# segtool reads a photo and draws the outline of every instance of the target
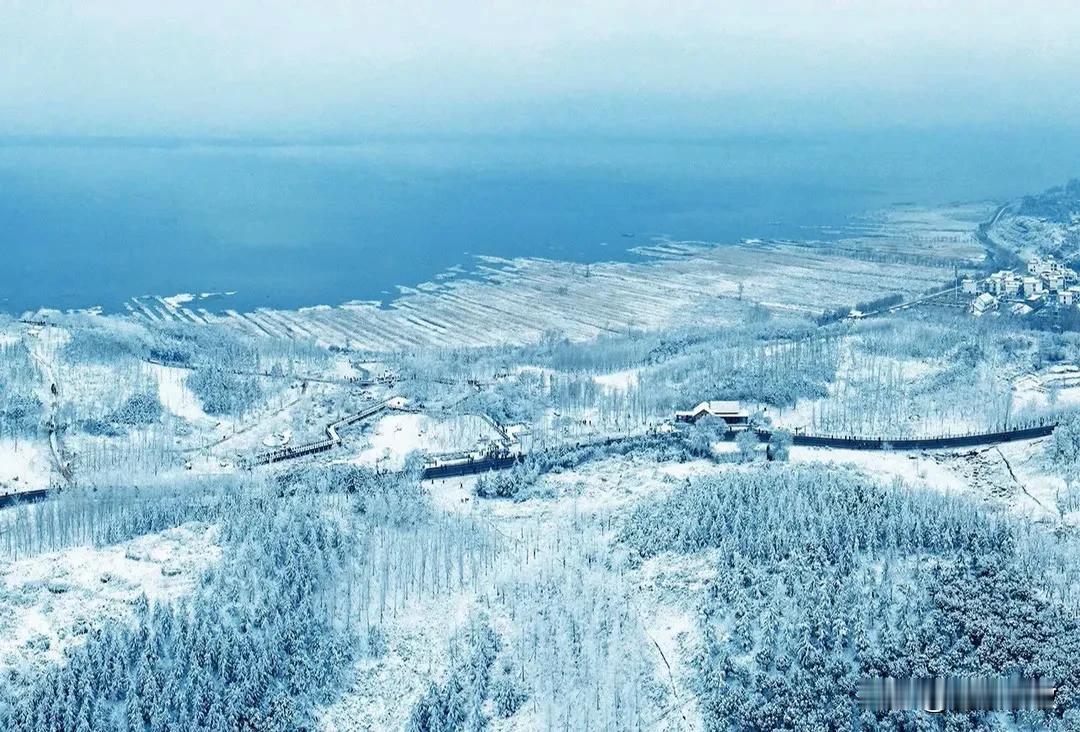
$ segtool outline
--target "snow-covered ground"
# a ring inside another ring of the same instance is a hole
[[[88,631],[110,618],[124,619],[129,616],[131,604],[143,594],[152,602],[169,600],[190,592],[202,572],[220,558],[216,527],[200,524],[190,524],[105,548],[79,547],[14,561],[0,561],[0,675],[15,669],[23,670],[61,659],[65,648],[80,641]]]
[[[464,623],[471,608],[475,607],[477,599],[473,593],[455,592],[451,596],[418,602],[385,623],[387,647],[385,655],[380,658],[363,658],[354,665],[352,681],[335,702],[318,713],[319,728],[324,732],[358,732],[362,730],[404,729],[413,705],[432,681],[436,681],[445,673],[448,661],[447,652],[449,640]]]
[[[638,384],[638,377],[642,369],[638,368],[634,368],[598,375],[593,378],[595,382],[608,390],[626,392]]]
[[[347,357],[339,356],[332,360],[332,366],[326,375],[333,378],[344,379],[357,379],[365,375],[358,371]]]
[[[1042,372],[1022,375],[1013,382],[1013,397],[1012,408],[1014,412],[1052,408],[1066,408],[1080,406],[1080,369],[1073,365],[1065,367],[1053,367]]]
[[[400,467],[409,453],[417,450],[432,453],[442,453],[471,450],[482,447],[500,438],[499,434],[488,421],[477,415],[465,415],[441,419],[418,413],[392,413],[384,416],[372,424],[364,434],[365,445],[353,459],[356,463],[372,465],[378,463],[381,467],[395,469]]]
[[[962,491],[968,487],[963,478],[952,471],[947,465],[925,453],[913,451],[867,451],[797,446],[792,446],[789,459],[793,462],[816,462],[857,467],[869,475],[887,482],[896,479],[907,481],[914,485],[921,485],[945,492]]]
[[[672,687],[673,704],[661,712],[656,728],[672,730],[694,730],[702,728],[692,684],[696,669],[692,661],[701,644],[699,606],[701,595],[716,576],[718,561],[715,550],[706,550],[695,554],[657,557],[646,562],[637,573],[636,589],[645,633],[655,645],[662,665],[658,667],[657,680]]]
[[[51,473],[51,465],[48,444],[43,440],[37,440],[1,438],[0,443],[0,495],[44,488],[48,486]]]
[[[203,424],[216,421],[206,414],[199,399],[188,387],[186,382],[192,372],[187,369],[148,363],[146,367],[157,385],[158,396],[163,408],[172,414],[196,424]]]
[[[1055,520],[1058,516],[1055,504],[1056,494],[1064,488],[1064,481],[1049,470],[1044,457],[1046,439],[1006,443],[996,446],[933,451],[865,451],[796,446],[791,448],[790,459],[794,462],[818,462],[855,466],[871,476],[884,481],[899,479],[911,486],[946,492],[964,493],[979,499],[1000,502],[1019,514],[1035,520]]]

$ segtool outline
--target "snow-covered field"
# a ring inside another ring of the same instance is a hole
[[[1013,409],[1017,411],[1025,409],[1068,408],[1080,405],[1080,369],[1072,365],[1051,368],[1039,373],[1022,375],[1013,382]]]
[[[626,391],[638,384],[638,376],[641,370],[640,368],[635,368],[594,376],[594,381],[603,387],[615,391]]]

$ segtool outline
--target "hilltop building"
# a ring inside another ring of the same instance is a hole
[[[710,417],[723,420],[730,428],[746,428],[749,424],[749,413],[743,409],[738,401],[713,401],[701,402],[691,410],[675,412],[675,419],[679,422],[694,423],[705,417]]]

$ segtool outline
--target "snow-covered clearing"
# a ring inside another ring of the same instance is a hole
[[[200,524],[190,524],[105,548],[79,547],[14,561],[0,562],[0,673],[37,667],[61,659],[64,648],[80,641],[88,631],[111,618],[123,619],[129,616],[131,604],[144,593],[152,602],[171,600],[190,592],[203,571],[220,558],[216,527]]]
[[[730,465],[718,465],[703,460],[684,463],[664,462],[633,456],[618,456],[586,463],[574,469],[545,475],[529,494],[536,497],[525,500],[487,499],[481,503],[496,521],[529,525],[541,523],[564,524],[579,516],[609,518],[619,517],[644,498],[674,488],[695,476],[703,476],[731,469]]]
[[[156,382],[160,401],[165,410],[176,416],[197,424],[217,421],[208,416],[203,409],[200,400],[188,387],[186,382],[191,373],[191,370],[151,363],[145,365]]]
[[[790,451],[790,461],[795,462],[816,462],[857,467],[871,476],[887,482],[898,479],[944,492],[964,491],[968,484],[945,465],[924,453],[912,451],[872,451],[793,446]]]
[[[357,379],[366,375],[356,369],[352,363],[347,357],[339,356],[333,360],[331,368],[327,375],[334,378],[343,379]]]
[[[1046,520],[1056,518],[1055,500],[1057,492],[1064,488],[1064,480],[1050,473],[1044,458],[1045,439],[1003,443],[997,446],[931,451],[865,451],[796,446],[791,448],[790,459],[794,462],[818,462],[855,466],[871,476],[886,481],[900,479],[912,487],[967,494],[982,500],[998,501],[1020,514],[1035,520]]]
[[[484,446],[501,437],[490,423],[478,415],[464,415],[441,419],[422,414],[410,413],[393,413],[380,417],[364,435],[367,444],[352,460],[358,464],[379,464],[383,467],[396,468],[400,467],[409,453],[417,450],[432,453],[441,453],[470,450]]]
[[[638,376],[642,369],[636,368],[598,375],[593,377],[595,382],[606,389],[623,392],[628,391],[637,385],[638,381]]]
[[[1017,378],[1013,383],[1012,410],[1016,412],[1049,408],[1074,407],[1080,404],[1080,369],[1073,365],[1053,367],[1043,372],[1032,374],[1025,374]]]
[[[660,654],[663,668],[658,671],[657,679],[673,688],[674,705],[662,711],[660,729],[700,729],[700,718],[692,685],[696,670],[691,660],[700,647],[701,637],[698,613],[701,594],[715,577],[718,564],[715,550],[706,550],[692,555],[667,555],[648,560],[639,570],[636,589],[645,632]]]
[[[48,444],[43,440],[1,438],[0,443],[0,495],[44,488],[50,483],[51,465]]]

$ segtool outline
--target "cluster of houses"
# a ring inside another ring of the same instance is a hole
[[[1048,305],[1068,307],[1080,306],[1080,278],[1075,271],[1057,261],[1052,256],[1045,259],[1035,258],[1029,260],[1026,274],[1019,274],[1011,270],[1001,270],[982,280],[970,278],[963,280],[961,288],[964,293],[974,295],[970,308],[972,315],[980,316],[989,312],[1007,308],[1013,315],[1027,315]]]

